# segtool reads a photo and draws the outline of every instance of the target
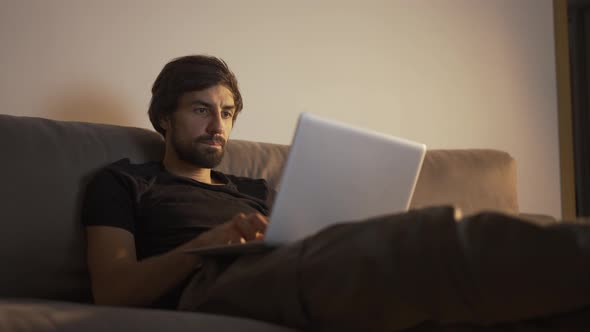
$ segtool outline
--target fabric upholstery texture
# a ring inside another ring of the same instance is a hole
[[[518,213],[516,169],[516,161],[507,153],[495,150],[430,150],[426,155],[411,204],[411,208],[417,208],[435,205],[453,205],[460,208],[465,215],[472,214],[484,210],[493,210],[513,214]]]
[[[487,210],[492,210],[506,213],[515,214],[519,212],[517,198],[516,162],[508,153],[495,150],[431,150],[427,151],[411,203],[411,208],[419,208],[438,205],[452,205],[460,208],[465,215]],[[288,153],[288,146],[235,140],[228,144],[226,156],[218,169],[236,175],[265,178],[272,187],[279,188],[280,174]]]
[[[177,332],[192,331],[209,331],[222,332],[227,331],[288,332],[294,330],[263,322],[247,319],[208,314],[202,314],[143,309],[103,307],[67,303],[63,302],[23,300],[5,301],[0,300],[0,331],[23,332],[52,332],[56,331],[67,332],[142,331],[148,332],[153,331],[173,331]]]
[[[222,162],[216,169],[222,172],[242,176],[253,178],[262,178],[266,179],[269,185],[274,188],[278,188],[279,184],[280,176],[285,159],[286,160],[288,152],[288,146],[269,143],[264,143],[236,140],[230,140],[226,147],[226,151]]]
[[[80,207],[86,183],[96,170],[113,161],[126,157],[138,162],[157,159],[161,156],[163,147],[160,137],[146,130],[106,125],[55,121],[44,119],[0,115],[0,149],[3,155],[0,174],[0,200],[2,204],[0,213],[3,229],[0,244],[0,260],[5,267],[10,267],[10,273],[0,273],[0,296],[38,297],[42,298],[81,301],[90,301],[90,295],[85,260],[84,233],[79,221]]]

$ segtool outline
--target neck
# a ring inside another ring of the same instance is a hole
[[[211,169],[207,168],[200,168],[178,159],[166,152],[163,160],[163,164],[166,170],[172,174],[179,176],[186,177],[190,178],[199,182],[210,184],[214,184],[213,180],[211,177]]]

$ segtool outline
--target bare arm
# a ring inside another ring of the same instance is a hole
[[[248,241],[255,240],[261,237],[255,233],[264,233],[266,225],[266,220],[263,216],[256,214],[246,216],[242,214],[237,216],[231,220],[166,253],[137,261],[134,235],[121,228],[106,226],[87,226],[88,265],[95,302],[99,304],[116,305],[142,306],[150,304],[177,285],[193,271],[197,268],[201,261],[199,256],[182,253],[185,249],[224,244],[231,242],[238,242],[242,238]]]

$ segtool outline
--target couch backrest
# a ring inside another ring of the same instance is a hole
[[[516,169],[516,162],[508,153],[500,151],[487,149],[470,149],[466,150],[429,150],[426,155],[411,203],[411,208],[417,208],[436,205],[453,205],[460,208],[465,215],[476,213],[485,210],[491,210],[509,213],[518,213]],[[244,176],[267,179],[270,185],[276,188],[280,186],[280,173],[288,152],[288,146],[265,143],[259,143],[233,140],[228,146],[227,154],[219,168],[223,172]]]
[[[80,301],[90,301],[90,290],[85,257],[84,233],[79,220],[81,200],[87,182],[98,169],[121,158],[128,158],[137,163],[161,159],[163,152],[163,141],[155,132],[144,129],[87,123],[55,121],[46,119],[0,115],[0,149],[2,156],[0,167],[0,221],[2,225],[0,239],[0,260],[4,267],[0,277],[0,297],[28,297]],[[489,209],[515,213],[518,209],[516,201],[516,173],[514,160],[506,153],[488,150],[428,151],[412,203],[413,207],[441,204],[455,204],[468,213]],[[226,155],[218,169],[231,174],[267,179],[272,187],[278,186],[280,174],[289,146],[234,140],[228,143]]]
[[[96,124],[54,121],[45,119],[0,115],[0,149],[2,156],[0,167],[0,220],[2,224],[0,236],[0,261],[4,267],[0,277],[0,296],[34,297],[80,301],[90,300],[90,293],[85,256],[84,233],[79,221],[81,200],[86,184],[93,173],[106,164],[125,157],[138,162],[158,159],[163,154],[162,138],[148,130]]]
[[[472,214],[485,210],[491,210],[515,214],[519,212],[517,194],[517,175],[516,162],[508,153],[495,150],[488,150],[470,149],[468,150],[431,150],[427,152],[411,203],[411,208],[418,208],[428,206],[449,204],[461,208],[464,215]]]
[[[288,153],[288,146],[269,143],[263,143],[239,140],[230,140],[226,147],[226,152],[220,165],[216,169],[225,173],[253,178],[262,178],[266,179],[269,185],[274,188],[278,188],[282,169]]]

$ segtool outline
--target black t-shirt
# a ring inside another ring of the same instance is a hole
[[[81,219],[84,226],[111,226],[125,229],[134,235],[138,260],[167,252],[192,239],[204,232],[229,220],[238,213],[251,213],[256,212],[268,215],[275,191],[269,189],[265,180],[239,177],[212,171],[210,176],[224,185],[209,185],[189,178],[177,176],[167,172],[161,162],[154,162],[142,164],[131,164],[128,159],[123,159],[106,167],[97,174],[88,185],[84,201]],[[184,283],[160,299],[154,306],[169,308],[175,306]]]

